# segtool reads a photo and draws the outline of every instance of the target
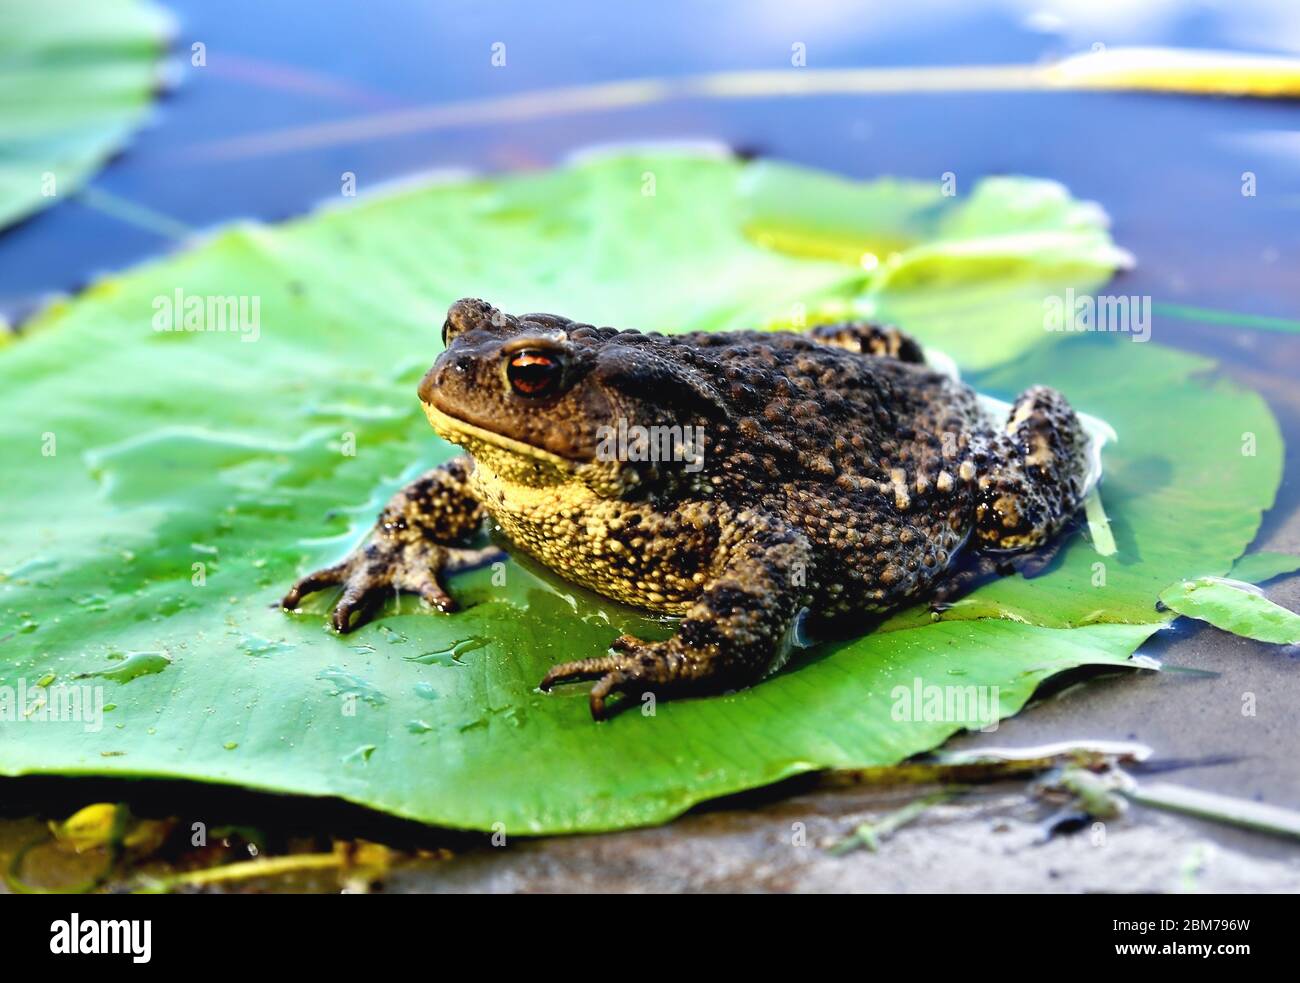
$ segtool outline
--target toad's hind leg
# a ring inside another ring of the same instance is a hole
[[[863,321],[847,321],[815,326],[809,332],[809,336],[823,344],[841,348],[863,355],[891,357],[900,361],[919,364],[925,361],[921,346],[913,339],[893,326],[882,326]]]
[[[625,634],[612,644],[613,654],[554,666],[540,683],[541,689],[576,680],[597,679],[588,699],[592,716],[599,720],[607,715],[607,699],[616,692],[636,700],[649,691],[664,695],[701,693],[748,685],[779,664],[787,651],[795,621],[802,606],[808,603],[806,584],[812,562],[811,546],[804,535],[773,516],[746,512],[737,517],[731,533],[737,540],[725,550],[717,577],[707,583],[671,639],[647,642]]]
[[[975,530],[976,542],[985,549],[1016,551],[1032,549],[1047,541],[1065,525],[1082,504],[1088,479],[1087,436],[1075,411],[1058,391],[1037,385],[1018,397],[1002,432],[996,436],[983,463],[977,464]]]

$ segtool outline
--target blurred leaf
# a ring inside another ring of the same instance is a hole
[[[1232,567],[1229,575],[1231,579],[1253,584],[1260,584],[1284,575],[1300,571],[1300,556],[1276,552],[1263,551],[1244,555]]]
[[[83,808],[63,822],[49,822],[50,831],[59,845],[78,853],[101,849],[126,847],[150,853],[160,845],[172,825],[171,821],[134,819],[125,805],[109,803],[96,803]]]
[[[159,63],[172,20],[161,8],[143,0],[5,0],[0,5],[0,228],[71,195],[139,126],[159,84]]]
[[[1261,98],[1295,98],[1300,95],[1300,58],[1250,52],[1152,47],[1101,47],[1089,52],[1072,56],[1047,67],[1044,72],[1054,85],[1072,88],[1112,89]]]
[[[123,823],[119,822],[119,805],[112,803],[97,803],[83,808],[62,823],[50,823],[51,832],[59,843],[79,853],[108,846],[115,836],[120,837]]]
[[[1300,644],[1300,616],[1268,600],[1259,589],[1240,582],[1213,577],[1201,577],[1194,580],[1182,581],[1167,588],[1158,596],[1162,603],[1179,614],[1205,621],[1227,632],[1261,641],[1277,644]]]

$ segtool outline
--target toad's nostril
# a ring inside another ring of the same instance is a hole
[[[424,403],[429,403],[432,397],[432,393],[437,386],[436,376],[440,373],[436,365],[427,371],[419,385],[417,391],[418,398]]]
[[[467,374],[473,369],[474,361],[470,356],[460,356],[455,360],[454,365],[455,370],[462,374]]]

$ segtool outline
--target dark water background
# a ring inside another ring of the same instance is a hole
[[[497,126],[464,127],[235,159],[220,156],[214,145],[233,138],[415,107],[628,79],[789,67],[792,42],[804,43],[810,68],[1025,64],[1105,45],[1141,43],[1202,47],[1300,48],[1300,13],[1291,34],[1267,32],[1273,21],[1231,3],[1219,14],[1198,5],[1144,28],[1115,22],[1045,33],[1026,26],[1023,7],[1011,2],[897,5],[670,0],[651,5],[403,0],[291,2],[169,0],[177,21],[175,48],[178,84],[122,155],[93,181],[94,196],[103,191],[197,230],[245,215],[274,221],[338,195],[341,172],[354,171],[360,189],[416,171],[449,167],[495,170],[543,166],[593,142],[654,139],[705,139],[858,177],[892,174],[931,181],[951,170],[965,189],[982,175],[1013,172],[1060,179],[1077,195],[1101,202],[1114,218],[1116,239],[1140,258],[1126,289],[1165,301],[1285,317],[1300,317],[1296,259],[1300,250],[1300,108],[1289,102],[1115,94],[993,93],[691,100]],[[97,272],[112,271],[174,247],[174,239],[110,216],[88,202],[71,200],[0,236],[0,310],[18,314],[46,292],[72,289]],[[189,66],[190,45],[206,44],[207,67]],[[1241,196],[1241,173],[1257,174],[1258,196]],[[506,67],[489,64],[494,42],[506,44]]]

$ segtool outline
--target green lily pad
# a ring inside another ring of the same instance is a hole
[[[0,228],[61,200],[81,186],[141,123],[159,82],[159,65],[172,20],[159,6],[138,0],[6,0],[0,6]]]
[[[801,170],[675,155],[626,155],[523,176],[413,188],[279,227],[236,226],[196,249],[102,282],[76,301],[51,309],[0,356],[0,449],[8,466],[0,510],[0,694],[25,688],[28,703],[7,717],[0,695],[0,774],[56,773],[186,778],[346,799],[431,823],[523,833],[599,830],[664,821],[699,801],[819,768],[888,765],[1020,708],[1043,678],[1082,665],[1117,666],[1168,617],[1154,610],[1155,592],[1187,571],[1224,572],[1250,541],[1281,479],[1281,439],[1265,404],[1251,393],[1205,374],[1205,361],[1149,344],[1046,334],[1028,291],[1096,288],[1107,274],[1102,217],[1032,179],[1005,180],[944,201],[917,185],[864,186],[853,216],[863,241],[892,239],[900,256],[922,249],[925,279],[886,279],[830,249],[808,249],[828,201],[858,194],[854,185]],[[828,309],[923,301],[929,313],[903,325],[981,369],[973,381],[1002,399],[1037,381],[1056,385],[1119,431],[1102,492],[1117,548],[1096,588],[1095,551],[1080,537],[1043,576],[991,583],[937,622],[908,611],[872,634],[807,650],[777,676],[738,694],[636,707],[601,725],[590,721],[582,687],[542,695],[534,686],[551,663],[600,653],[622,631],[663,638],[671,626],[572,587],[517,559],[454,579],[463,612],[442,617],[408,596],[389,603],[378,620],[341,639],[325,629],[328,591],[291,616],[272,606],[296,574],[342,556],[401,482],[457,451],[429,432],[413,390],[437,351],[444,308],[458,295],[484,295],[509,310],[548,310],[638,329],[719,329],[796,321]],[[973,268],[963,242],[1014,231],[1017,201],[1034,232],[1079,233],[1077,264],[1050,250]],[[215,331],[153,329],[179,297],[245,297],[249,319]],[[100,725],[47,719],[63,683],[114,706]],[[978,337],[959,330],[973,290],[983,298]],[[1233,456],[1244,432],[1254,433],[1253,457]],[[925,235],[953,241],[950,265]],[[790,190],[776,219],[769,201],[786,181]],[[984,352],[1015,353],[1004,366]]]
[[[1279,577],[1300,571],[1300,556],[1278,552],[1260,551],[1242,556],[1233,566],[1229,574],[1231,579],[1253,584],[1260,584]]]
[[[1094,204],[1075,200],[1056,182],[1018,178],[991,178],[978,183],[959,205],[937,185],[887,180],[861,184],[789,166],[759,163],[746,176],[743,222],[748,233],[760,242],[795,255],[830,258],[861,269],[861,282],[852,284],[847,310],[870,318],[902,324],[969,370],[998,365],[1044,339],[1045,298],[1072,289],[1083,295],[1133,260],[1109,238],[1104,214]]]
[[[1201,577],[1176,583],[1162,591],[1159,598],[1164,605],[1179,614],[1205,621],[1232,634],[1274,644],[1300,644],[1300,615],[1272,602],[1257,588],[1244,582],[1214,577]]]

